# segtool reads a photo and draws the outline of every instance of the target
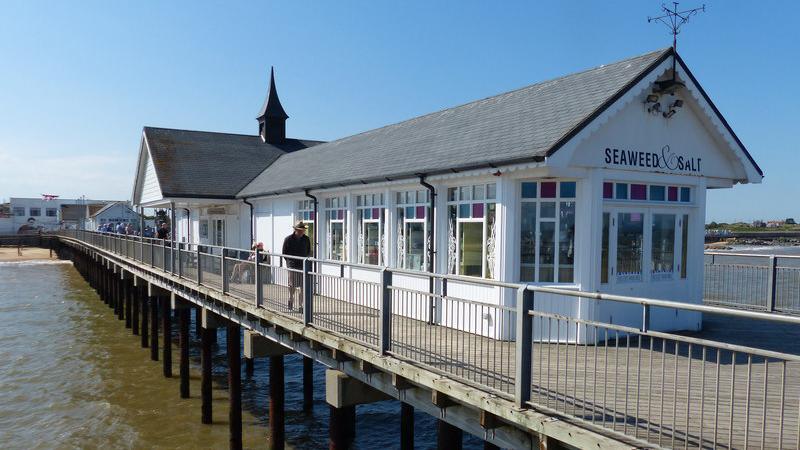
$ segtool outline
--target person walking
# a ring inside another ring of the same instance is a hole
[[[303,266],[303,258],[308,258],[311,254],[311,246],[310,239],[305,235],[307,227],[302,221],[298,221],[293,228],[294,232],[285,238],[282,249],[282,254],[290,258],[283,258],[286,262],[286,267],[290,270],[288,279],[289,295],[288,307],[292,311],[296,293],[302,289],[303,285],[303,278],[302,274]],[[302,306],[302,294],[299,299]]]
[[[166,222],[162,222],[160,229],[159,227],[156,234],[158,239],[166,240],[169,236],[169,228]]]

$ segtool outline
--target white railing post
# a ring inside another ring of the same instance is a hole
[[[224,248],[221,248],[220,251],[220,265],[222,284],[221,282],[223,295],[229,291],[229,281],[226,275],[226,261]]]
[[[391,328],[392,306],[392,293],[391,289],[392,277],[392,273],[385,266],[381,271],[381,286],[380,297],[381,295],[380,311],[381,317],[379,333],[379,344],[381,354],[386,354],[389,350],[391,346]]]
[[[261,253],[258,247],[256,247],[254,255],[254,275],[253,277],[255,285],[255,301],[257,307],[261,306],[263,301],[263,288],[261,280],[259,261],[261,256]]]
[[[177,270],[176,271],[174,266],[173,269],[173,273],[177,272],[178,277],[182,279],[182,262],[181,264],[182,258],[181,253],[182,253],[181,249],[181,245],[180,243],[176,244],[178,245],[177,249],[175,248],[175,242],[172,242],[171,245],[173,248],[173,256],[175,252],[177,250]],[[176,258],[173,257],[173,262],[174,262]]]
[[[307,257],[303,261],[303,321],[304,325],[308,325],[312,322],[313,316],[313,285],[314,285],[311,272],[311,262]]]
[[[201,258],[200,245],[196,245],[196,249],[195,251],[196,255],[197,275],[196,277],[198,285],[202,285],[202,279]]]
[[[523,408],[530,399],[532,384],[532,342],[533,338],[532,329],[532,318],[528,313],[533,307],[534,292],[529,290],[524,286],[518,288],[516,311],[516,355],[515,392],[515,402],[517,407]]]

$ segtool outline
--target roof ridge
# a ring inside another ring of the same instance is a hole
[[[666,47],[661,49],[645,53],[632,57],[582,70],[517,88],[511,90],[442,109],[389,124],[380,127],[367,130],[340,138],[325,142],[332,144],[342,141],[385,129],[446,112],[476,104],[492,99],[529,89],[566,78],[583,74],[609,66],[618,64],[656,54],[661,54],[672,51],[672,47]],[[306,148],[290,153],[297,154],[310,149]]]
[[[256,135],[237,133],[232,133],[216,131],[195,130],[171,128],[167,127],[148,126],[146,125],[142,127],[145,131],[149,129],[154,130],[179,131],[184,132],[197,133],[218,134],[249,137],[257,138],[260,136]]]

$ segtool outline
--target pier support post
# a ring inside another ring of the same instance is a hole
[[[132,305],[133,301],[132,299],[133,295],[132,280],[128,277],[123,280],[123,285],[125,304],[125,309],[124,313],[125,319],[125,327],[130,329],[132,326]]]
[[[484,450],[500,450],[500,447],[488,441],[484,441]]]
[[[305,356],[303,358],[303,411],[310,412],[313,410],[313,359]]]
[[[140,290],[141,279],[133,278],[132,284],[131,295],[132,299],[131,306],[131,326],[133,335],[139,335],[139,309],[141,298],[141,288]]]
[[[152,285],[148,285],[148,294],[150,310],[150,354],[151,360],[156,361],[159,359],[158,352],[158,311],[159,307],[158,297],[155,296],[154,290],[157,288]]]
[[[329,450],[346,450],[350,448],[351,442],[355,435],[355,405],[338,408],[330,405],[329,434]]]
[[[217,323],[216,316],[211,312],[201,308],[199,319],[201,326],[201,424],[212,424],[212,335],[216,334]]]
[[[142,286],[140,291],[141,309],[141,348],[148,348],[149,346],[149,300],[146,286]]]
[[[283,450],[285,439],[285,409],[284,362],[284,355],[270,356],[269,379],[269,389],[270,393],[269,408],[269,437],[268,448],[275,450]]]
[[[189,335],[190,310],[188,305],[180,304],[175,306],[178,317],[180,356],[180,364],[179,368],[180,378],[180,398],[190,398],[189,366],[189,346],[190,342]]]
[[[404,402],[401,402],[400,433],[400,450],[413,450],[414,446],[414,408],[410,405]]]
[[[114,310],[117,316],[118,320],[124,320],[124,296],[123,283],[121,277],[122,276],[121,271],[122,271],[121,267],[117,266],[114,271],[113,275],[114,297]]]
[[[349,448],[351,442],[355,435],[355,405],[391,399],[389,396],[337,370],[329,369],[326,372],[326,402],[331,406],[329,430],[330,440],[330,449],[344,449]]]
[[[245,364],[245,373],[248,378],[253,376],[254,372],[254,362],[253,358],[246,357],[244,358]]]
[[[226,350],[228,362],[229,412],[229,448],[232,450],[242,450],[241,393],[241,358],[240,335],[240,326],[235,323],[229,323],[226,328],[227,332],[226,339]]]
[[[163,356],[163,377],[172,378],[172,328],[171,305],[171,298],[167,296],[160,296],[161,307],[162,329],[163,342],[162,346]]]
[[[442,450],[462,450],[463,440],[463,433],[461,429],[442,420],[437,420],[437,449]]]

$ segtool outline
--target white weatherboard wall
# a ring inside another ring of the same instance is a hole
[[[144,158],[143,164],[144,166],[144,176],[141,185],[141,192],[139,198],[139,203],[144,204],[162,199],[162,193],[153,162],[145,142],[145,146],[143,154]]]

